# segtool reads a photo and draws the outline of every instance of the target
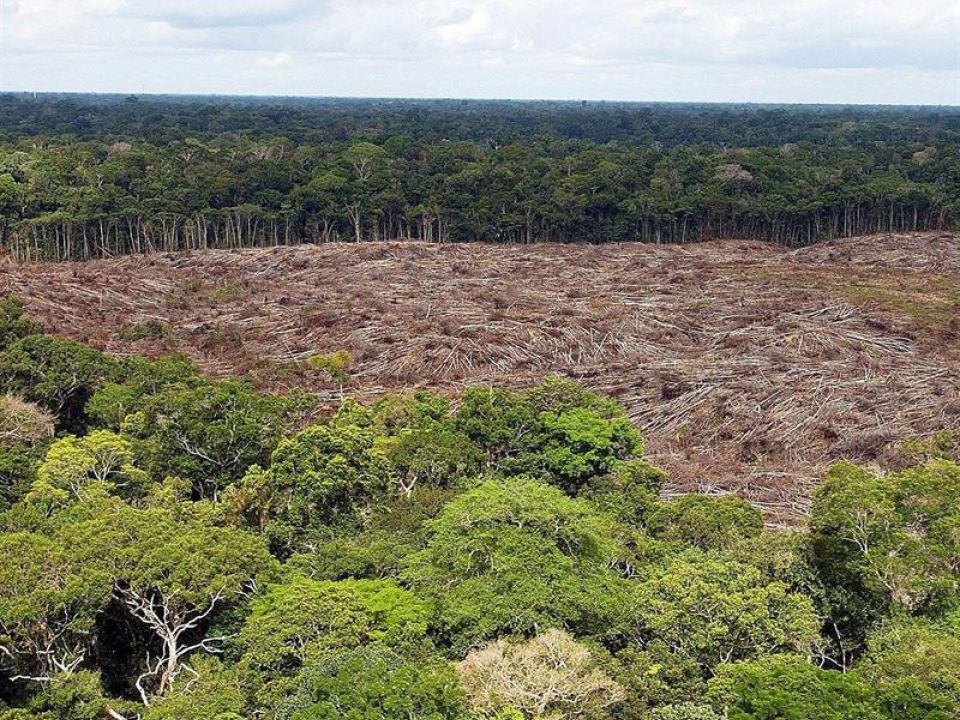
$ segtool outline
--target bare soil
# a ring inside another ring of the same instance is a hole
[[[262,388],[308,387],[332,401],[337,393],[329,380],[305,369],[303,361],[317,353],[347,349],[355,360],[349,391],[369,397],[388,390],[422,387],[453,393],[468,383],[531,384],[550,374],[566,375],[620,398],[648,440],[648,455],[672,474],[672,490],[732,491],[762,506],[772,524],[801,522],[813,488],[828,464],[843,457],[871,464],[891,461],[903,440],[943,429],[960,431],[960,233],[860,237],[793,251],[762,243],[726,241],[684,246],[619,245],[449,246],[403,243],[321,246],[128,257],[80,264],[0,265],[0,291],[18,293],[49,330],[118,354],[184,352],[213,376],[243,375]]]

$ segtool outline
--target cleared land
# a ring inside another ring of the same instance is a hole
[[[356,361],[349,391],[371,395],[390,389],[425,387],[451,392],[473,383],[530,384],[549,374],[565,374],[620,398],[647,437],[649,456],[670,471],[674,490],[733,491],[763,506],[772,524],[801,521],[813,486],[829,462],[844,457],[867,463],[893,460],[903,439],[943,429],[960,430],[960,234],[941,233],[858,238],[792,251],[766,244],[730,241],[692,245],[521,246],[388,244],[338,245],[131,257],[80,264],[0,265],[0,288],[26,298],[29,310],[52,331],[116,353],[185,352],[213,375],[244,375],[263,388],[280,389],[300,384],[333,399],[337,392],[327,380],[304,369],[301,362],[315,353],[347,348]]]

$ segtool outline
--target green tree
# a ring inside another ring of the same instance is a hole
[[[59,537],[48,537],[40,533],[19,531],[0,534],[0,664],[14,681],[21,680],[49,684],[57,675],[76,671],[85,660],[93,644],[93,631],[96,617],[109,601],[112,590],[112,579],[101,567],[86,565],[74,545]]]
[[[650,515],[661,506],[660,494],[661,488],[668,478],[664,471],[642,460],[617,462],[609,473],[595,477],[581,492],[582,497],[589,500],[597,507],[626,525],[639,528],[645,526]]]
[[[628,583],[611,568],[627,551],[617,540],[614,523],[583,501],[570,499],[556,488],[531,480],[517,479],[503,482],[487,481],[451,501],[429,526],[430,538],[426,549],[409,558],[403,577],[424,597],[435,602],[441,634],[455,652],[462,652],[478,643],[508,634],[530,634],[549,627],[567,628],[582,634],[605,633],[622,611]]]
[[[142,399],[136,411],[127,416],[123,424],[124,432],[140,440],[147,459],[145,467],[157,476],[176,476],[193,481],[195,498],[217,499],[221,491],[231,483],[241,478],[251,465],[265,463],[302,405],[299,399],[261,395],[245,383],[234,381],[195,381],[187,385],[172,385]]]
[[[11,228],[19,219],[19,199],[21,191],[20,183],[8,172],[2,172],[0,176],[0,247],[5,247],[8,233]],[[3,346],[2,340],[0,341],[0,350]]]
[[[342,412],[329,423],[311,426],[292,438],[281,441],[272,455],[268,470],[253,467],[238,485],[230,500],[244,516],[256,515],[255,521],[271,538],[271,544],[281,553],[295,550],[304,537],[326,525],[352,523],[372,499],[385,492],[390,482],[390,463],[376,445],[377,434],[371,428],[356,424]]]
[[[26,317],[23,310],[24,306],[23,301],[16,297],[7,295],[0,298],[0,353],[17,340],[33,335],[37,335],[43,332],[40,325]]]
[[[37,405],[11,395],[0,395],[0,511],[17,502],[25,495],[34,479],[43,455],[54,434],[54,418],[50,413]]]
[[[627,459],[642,452],[642,442],[626,417],[606,418],[589,408],[574,408],[561,412],[542,411],[538,417],[538,437],[532,440],[533,450],[540,458],[534,462],[553,478],[557,485],[570,494],[576,494],[582,486],[592,478],[610,471],[617,461]]]
[[[823,670],[800,657],[779,655],[748,662],[726,665],[718,669],[717,676],[709,682],[708,699],[717,711],[730,720],[881,720],[885,717],[878,706],[874,689],[856,675]]]
[[[299,675],[289,696],[281,702],[275,714],[277,720],[334,720],[345,716],[359,720],[451,720],[465,715],[465,708],[455,669],[447,662],[433,656],[409,658],[383,645],[374,644],[326,654],[308,667]]]
[[[93,432],[81,438],[67,436],[58,440],[51,445],[37,472],[37,478],[31,490],[31,497],[54,503],[63,503],[82,499],[88,485],[96,485],[96,492],[117,491],[124,496],[135,497],[143,493],[150,477],[143,471],[135,467],[132,448],[128,439],[109,431],[102,430]]]
[[[140,715],[143,720],[242,720],[248,716],[247,679],[234,667],[225,666],[220,660],[205,655],[192,661],[193,669],[197,676],[194,682],[187,683],[157,700]]]
[[[658,640],[674,651],[694,658],[707,674],[721,665],[776,652],[811,652],[818,639],[819,623],[810,598],[791,591],[781,583],[768,581],[758,569],[738,563],[688,553],[675,558],[651,572],[652,576],[638,587],[636,599],[636,636],[643,644]]]
[[[829,613],[837,626],[855,639],[863,636],[870,624],[892,608],[913,612],[935,607],[955,595],[958,585],[957,569],[960,558],[960,513],[954,501],[960,491],[960,466],[948,461],[933,461],[923,467],[890,474],[878,474],[848,463],[840,463],[831,468],[814,498],[811,520],[811,546],[815,566],[826,587]]]
[[[424,423],[419,427],[402,429],[395,435],[380,439],[377,445],[390,462],[392,477],[405,497],[410,498],[418,488],[426,486],[444,488],[460,485],[481,473],[482,453],[470,439],[443,423]]]
[[[199,374],[198,367],[183,356],[171,355],[152,360],[138,356],[127,357],[122,363],[121,376],[117,382],[104,383],[90,399],[86,406],[87,413],[96,425],[119,432],[128,416],[141,410],[148,399],[166,390],[202,387],[206,382]]]
[[[195,653],[219,652],[227,637],[206,634],[213,614],[227,609],[252,593],[258,580],[269,579],[277,567],[259,538],[234,529],[211,526],[192,507],[164,506],[136,509],[119,502],[110,501],[96,508],[85,521],[63,522],[61,532],[69,533],[72,541],[84,547],[91,566],[101,567],[113,578],[114,594],[134,620],[152,635],[159,648],[156,654],[145,659],[143,671],[134,683],[145,705],[170,691],[185,672],[189,678],[197,676],[188,659]]]
[[[394,496],[376,504],[368,514],[363,529],[356,534],[338,534],[317,544],[290,558],[286,565],[316,579],[339,580],[349,578],[386,579],[399,577],[405,558],[425,548],[428,535],[426,524],[440,513],[445,505],[456,495],[456,491],[425,486],[409,497]]]
[[[939,627],[934,623],[916,621],[908,623],[896,622],[872,635],[868,640],[869,652],[856,667],[856,673],[871,685],[886,716],[900,720],[946,720],[960,716],[960,633],[955,629]]]
[[[48,410],[55,415],[58,430],[80,434],[86,429],[89,421],[85,411],[86,402],[104,383],[117,378],[120,366],[116,361],[88,346],[43,335],[29,335],[11,343],[0,357],[0,383],[9,391]]]
[[[654,536],[665,541],[679,541],[702,550],[721,550],[728,549],[746,539],[757,537],[764,529],[761,512],[747,502],[733,496],[716,498],[698,494],[689,494],[660,505],[648,518],[647,529]]]
[[[112,709],[118,704],[106,696],[98,673],[89,671],[61,672],[50,680],[40,691],[33,695],[27,704],[30,714],[23,716],[14,716],[17,720],[21,717],[25,720],[102,720],[106,708]],[[0,710],[0,717],[6,720],[6,716]]]
[[[639,434],[631,425],[622,408],[616,402],[592,393],[572,382],[553,377],[535,388],[516,393],[500,389],[470,388],[465,392],[456,416],[456,426],[485,452],[487,465],[506,474],[531,474],[555,484],[569,494],[574,495],[593,478],[610,472],[619,461],[635,459],[642,453],[643,443]]]
[[[715,711],[711,707],[694,703],[680,703],[680,704],[665,706],[654,710],[650,713],[650,720],[724,720],[722,716]]]
[[[410,592],[389,581],[351,580],[339,582],[316,581],[301,577],[295,577],[284,583],[271,586],[252,603],[252,609],[239,638],[245,649],[244,663],[262,673],[291,673],[332,650],[355,648],[370,642],[380,642],[397,648],[423,639],[427,629],[428,609],[426,605]]]

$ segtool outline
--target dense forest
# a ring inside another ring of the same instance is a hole
[[[0,95],[0,241],[5,252],[19,260],[86,259],[128,253],[321,242],[408,239],[438,242],[686,242],[719,237],[759,238],[791,245],[869,233],[951,227],[960,221],[960,111],[950,108],[810,107],[537,102],[259,99],[27,95]]]
[[[735,497],[694,494],[666,500],[663,472],[644,459],[644,442],[618,403],[564,379],[549,379],[528,389],[468,388],[456,399],[420,392],[386,395],[367,405],[345,396],[337,409],[321,410],[312,395],[263,395],[241,381],[205,379],[184,357],[118,358],[44,333],[15,298],[4,298],[0,311],[0,720],[334,720],[947,720],[960,717],[960,478],[957,438],[945,433],[905,444],[902,464],[883,473],[846,463],[833,466],[816,493],[806,530],[769,532],[758,510]],[[304,368],[342,386],[348,357],[337,353],[311,358]]]

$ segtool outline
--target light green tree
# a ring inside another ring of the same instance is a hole
[[[149,481],[149,474],[133,465],[134,457],[130,441],[121,435],[105,430],[98,430],[80,438],[71,435],[60,439],[52,444],[38,470],[37,478],[28,497],[32,499],[60,503],[83,499],[85,493],[93,485],[95,493],[115,491],[125,496],[135,496],[142,493]]]
[[[467,716],[455,669],[449,662],[433,655],[407,656],[385,645],[376,643],[327,653],[308,666],[297,676],[288,695],[279,702],[274,716],[279,720],[338,720],[346,716],[354,720],[453,720]]]
[[[702,550],[719,550],[728,549],[747,539],[758,537],[764,528],[761,512],[745,501],[734,496],[714,497],[698,494],[688,494],[660,505],[649,516],[646,525],[650,533],[659,539],[670,541],[679,541]]]
[[[885,720],[889,717],[884,714],[878,705],[875,690],[854,674],[823,670],[801,657],[786,655],[776,655],[752,661],[726,665],[718,669],[717,676],[710,681],[707,697],[713,707],[729,720]]]
[[[855,666],[855,672],[872,686],[887,716],[903,720],[946,720],[960,716],[960,627],[950,627],[950,622],[910,621],[894,621],[868,637],[869,651],[863,660]]]
[[[818,640],[820,625],[811,600],[802,594],[790,592],[784,583],[767,581],[758,568],[692,553],[672,559],[651,572],[652,576],[639,585],[636,597],[636,637],[642,644],[659,640],[674,652],[694,658],[708,674],[721,665],[777,652],[812,652]]]
[[[352,580],[336,582],[317,581],[295,576],[288,582],[272,585],[255,602],[239,638],[245,649],[243,663],[267,674],[295,671],[327,651],[356,647],[372,641],[398,646],[422,640],[426,632],[429,612],[427,605],[410,592],[401,588],[391,581]]]

